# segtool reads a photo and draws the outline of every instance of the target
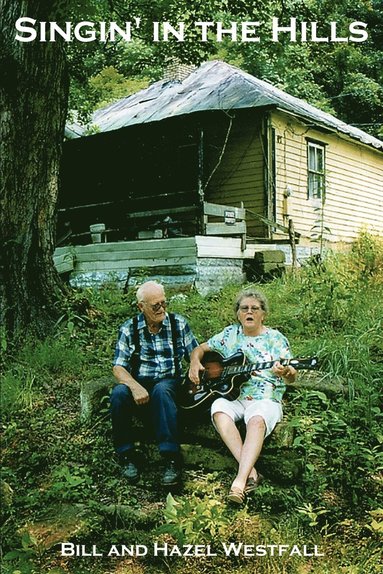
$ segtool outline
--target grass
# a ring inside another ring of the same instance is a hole
[[[16,357],[9,357],[2,380],[3,445],[2,490],[2,558],[4,574],[28,573],[72,574],[166,573],[191,574],[237,570],[245,574],[324,574],[377,574],[380,570],[378,549],[382,528],[381,474],[382,414],[380,402],[381,372],[383,361],[382,311],[383,289],[383,247],[379,238],[362,235],[353,247],[352,257],[330,256],[322,266],[311,266],[262,286],[272,309],[267,323],[287,334],[295,355],[319,355],[324,372],[344,378],[347,394],[328,396],[317,391],[295,391],[287,400],[284,419],[294,428],[294,442],[288,451],[279,451],[281,466],[289,454],[300,457],[304,464],[298,482],[279,484],[270,475],[244,509],[229,508],[222,499],[232,477],[225,471],[210,472],[204,467],[185,469],[185,490],[174,494],[175,512],[166,514],[166,493],[158,489],[158,464],[150,461],[142,487],[128,486],[121,478],[112,450],[110,421],[104,406],[102,416],[84,424],[79,417],[80,382],[109,374],[118,325],[136,312],[133,293],[124,294],[112,285],[98,290],[73,291],[54,337],[38,342],[28,342]],[[114,544],[146,544],[149,548],[162,537],[171,544],[189,540],[208,543],[219,549],[217,557],[153,557],[103,557],[63,558],[49,541],[61,540],[107,548]],[[207,299],[194,292],[167,292],[171,310],[186,316],[200,342],[233,321],[232,303],[239,288],[230,286]],[[254,545],[278,544],[317,547],[324,556],[312,557],[292,555],[252,557],[223,555],[221,541]]]

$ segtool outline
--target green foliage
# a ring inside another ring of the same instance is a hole
[[[83,352],[74,345],[69,343],[65,338],[48,338],[44,341],[27,342],[20,351],[16,362],[5,369],[2,379],[2,391],[0,397],[2,407],[7,411],[22,410],[32,411],[45,392],[49,386],[50,377],[72,376],[81,371],[83,363]],[[71,322],[67,324],[68,332],[72,333]]]
[[[2,391],[0,396],[1,404],[1,409],[10,412],[19,409],[30,411],[34,407],[34,402],[38,394],[36,390],[36,377],[31,369],[16,366],[15,368],[6,372],[2,380]]]
[[[145,82],[160,80],[163,73],[163,64],[157,60],[156,49],[154,45],[146,42],[143,39],[137,38],[128,43],[120,43],[116,48],[116,67],[125,78],[135,78],[143,83]]]
[[[383,508],[378,508],[378,509],[370,511],[369,514],[371,518],[369,523],[367,527],[374,533],[378,533],[383,534]]]
[[[273,451],[272,441],[264,449],[265,481],[240,511],[225,504],[224,497],[233,477],[224,471],[207,474],[206,469],[185,469],[185,490],[165,500],[166,494],[158,489],[158,463],[149,459],[139,486],[126,485],[113,458],[110,423],[108,415],[84,425],[79,418],[80,383],[109,374],[118,327],[137,312],[134,289],[125,294],[113,284],[101,289],[85,289],[73,292],[67,300],[65,312],[57,323],[55,336],[43,342],[29,342],[5,362],[1,393],[4,430],[2,438],[6,509],[3,513],[3,556],[15,551],[4,560],[5,573],[40,571],[63,567],[67,572],[101,574],[106,568],[92,560],[89,566],[77,559],[58,564],[57,553],[43,550],[31,540],[19,541],[25,524],[43,521],[46,513],[58,503],[89,511],[88,532],[80,543],[99,541],[105,546],[115,543],[151,543],[159,536],[182,543],[211,543],[218,547],[220,541],[241,541],[245,543],[320,544],[330,558],[312,572],[360,571],[377,574],[377,547],[381,526],[382,415],[380,395],[383,358],[382,265],[382,239],[363,231],[348,254],[328,254],[325,259],[315,259],[299,271],[263,285],[271,310],[266,323],[287,334],[295,356],[319,355],[322,373],[341,379],[345,393],[330,394],[317,390],[293,390],[286,395],[285,420],[293,432],[293,446]],[[239,287],[234,285],[205,298],[194,291],[167,289],[169,310],[185,314],[201,342],[235,320],[232,306]],[[282,571],[295,574],[308,565],[301,560],[269,557],[262,562],[260,574]],[[299,471],[292,479],[279,484],[270,470],[274,458],[286,469],[291,461],[299,461]],[[174,572],[197,573],[200,563],[173,560]],[[154,565],[148,556],[145,567],[165,573],[166,564]],[[236,565],[252,574],[250,563],[238,556]],[[228,569],[232,564],[217,556],[217,568]]]
[[[347,282],[338,274],[336,270],[328,266],[327,263],[318,263],[314,260],[312,264],[307,265],[302,272],[298,280],[298,293],[300,300],[305,302],[301,309],[301,319],[303,324],[306,325],[306,331],[309,332],[313,329],[317,332],[321,332],[330,328],[337,330],[341,329],[347,322],[349,318],[349,305],[354,297],[352,292],[348,288]]]
[[[304,456],[304,480],[307,496],[324,496],[328,489],[335,491],[342,499],[352,505],[358,506],[359,510],[368,504],[378,485],[372,481],[368,481],[366,477],[372,477],[381,471],[383,463],[381,448],[382,439],[379,428],[381,427],[383,415],[378,405],[378,396],[369,404],[366,398],[354,399],[352,411],[345,400],[330,401],[323,393],[317,391],[303,392],[294,399],[294,413],[289,420],[289,424],[295,428],[296,434],[294,445]]]
[[[35,568],[34,563],[40,559],[41,554],[41,550],[36,539],[27,532],[24,532],[21,537],[21,546],[14,550],[7,552],[4,557],[6,571],[4,572],[11,574],[32,574],[36,571]],[[7,563],[11,564],[10,568],[8,569]]]
[[[139,87],[142,78],[155,81],[161,78],[167,65],[173,58],[197,65],[208,59],[220,59],[239,66],[259,78],[269,81],[297,97],[302,98],[327,112],[334,113],[346,122],[355,124],[378,137],[382,129],[383,97],[382,58],[381,54],[383,13],[380,2],[344,0],[340,2],[324,2],[320,0],[281,3],[274,0],[264,0],[255,7],[252,3],[211,0],[207,2],[171,0],[152,2],[89,2],[82,2],[81,10],[77,9],[76,20],[84,12],[83,18],[93,21],[131,21],[137,16],[142,21],[131,42],[101,43],[97,42],[85,43],[75,42],[68,47],[71,76],[71,99],[69,108],[77,111],[77,117],[86,123],[92,110],[107,99],[99,97],[91,85],[102,71],[112,68],[133,83],[125,84],[117,74],[110,78],[110,96],[119,97],[124,85],[130,89],[126,94]],[[300,42],[291,42],[288,35],[281,35],[279,43],[271,40],[271,23],[272,17],[276,17],[287,26],[292,16],[299,22],[318,22],[319,33],[328,36],[330,22],[338,22],[338,35],[348,36],[348,23],[354,21],[362,21],[368,24],[369,37],[367,42]],[[262,42],[234,42],[226,36],[221,43],[217,41],[214,28],[209,34],[206,42],[202,42],[193,23],[199,21],[223,22],[228,28],[231,22],[262,21]],[[185,41],[179,42],[173,38],[166,42],[153,42],[153,21],[168,21],[175,27],[179,21],[185,23]]]
[[[74,345],[69,343],[65,338],[58,338],[54,339],[46,339],[45,341],[39,342],[34,346],[28,346],[23,349],[20,355],[20,360],[36,371],[45,371],[51,375],[55,375],[63,373],[67,375],[74,375],[81,370],[84,358],[83,352]],[[69,335],[73,335],[73,328],[70,322],[67,326]]]
[[[352,270],[363,283],[367,283],[371,282],[381,284],[383,283],[383,238],[372,234],[362,230],[357,239],[353,244],[352,249],[352,257],[351,262]]]
[[[225,508],[222,502],[206,496],[201,499],[197,495],[193,494],[190,498],[184,498],[176,501],[170,492],[166,500],[166,507],[164,511],[165,524],[157,529],[158,534],[167,533],[174,537],[180,545],[185,543],[192,544],[211,542],[224,537],[227,531],[229,520],[224,511]]]
[[[110,66],[105,68],[89,80],[89,85],[94,94],[93,98],[96,103],[95,109],[100,108],[114,101],[127,96],[148,86],[148,79],[140,78],[127,79],[113,67]]]
[[[71,501],[82,500],[91,493],[92,480],[83,466],[77,465],[71,465],[71,467],[66,465],[55,468],[52,473],[50,488],[46,492],[47,497],[55,501]]]

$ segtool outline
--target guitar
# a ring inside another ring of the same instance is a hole
[[[246,363],[246,358],[241,351],[225,359],[217,352],[210,352],[205,353],[202,363],[206,370],[201,372],[199,385],[194,385],[186,375],[181,387],[180,397],[178,402],[180,407],[184,409],[191,409],[201,406],[209,407],[214,400],[219,397],[223,397],[229,400],[234,400],[238,398],[242,384],[250,378],[252,372],[261,370],[270,369],[278,360],[259,362],[252,364]],[[278,359],[282,366],[292,365],[296,370],[305,369],[315,369],[318,365],[318,360],[316,357],[308,358]]]

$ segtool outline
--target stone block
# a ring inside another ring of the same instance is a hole
[[[303,471],[303,460],[299,454],[292,450],[286,449],[278,449],[278,452],[272,451],[267,451],[267,448],[264,448],[257,463],[257,468],[265,477],[278,484],[289,484],[299,482]]]
[[[273,278],[282,276],[285,270],[285,253],[281,250],[271,250],[269,251],[265,251],[255,252],[253,260],[247,259],[244,264],[246,275],[249,281],[267,281],[273,279]]]
[[[221,440],[210,419],[210,412],[206,412],[196,413],[191,416],[185,415],[183,411],[180,412],[180,417],[182,429],[182,441],[191,444],[201,444],[205,446],[218,446],[221,444]]]
[[[199,293],[205,296],[218,291],[228,284],[236,284],[241,285],[245,279],[245,275],[243,269],[243,263],[242,259],[223,258],[217,258],[199,257],[197,260],[195,287]]]
[[[254,253],[254,261],[259,264],[272,263],[279,263],[284,264],[285,260],[285,253],[281,250],[269,250],[267,251],[260,251]]]
[[[216,449],[207,448],[196,444],[191,445],[189,444],[182,444],[181,449],[185,466],[203,467],[204,471],[221,471],[226,470],[231,471],[235,471],[237,467],[237,464],[235,460],[230,454],[223,453]]]
[[[279,276],[284,272],[285,268],[284,264],[281,263],[267,262],[262,265],[261,271],[263,275],[269,274],[271,273],[275,275],[273,276]]]
[[[20,530],[20,533],[27,532],[37,541],[37,545],[41,549],[47,550],[62,542],[70,540],[79,537],[81,540],[81,535],[86,535],[88,528],[87,516],[88,512],[83,505],[75,504],[64,504],[50,507],[46,517],[33,523],[29,524],[24,528]]]
[[[293,445],[294,437],[294,429],[286,422],[282,421],[277,424],[270,436],[270,438],[266,440],[266,445],[271,448],[288,448]]]
[[[115,381],[114,377],[111,375],[107,375],[100,378],[87,381],[81,384],[80,399],[80,404],[81,420],[85,422],[89,421],[100,415],[100,411],[107,403],[107,399],[110,393],[110,391]]]

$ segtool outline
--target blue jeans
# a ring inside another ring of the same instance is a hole
[[[179,440],[176,398],[176,392],[179,382],[175,379],[165,379],[154,384],[148,379],[137,381],[149,391],[150,401],[144,405],[136,405],[130,390],[125,384],[119,384],[114,387],[110,398],[113,436],[114,446],[118,454],[125,453],[135,447],[132,438],[132,416],[136,415],[143,419],[145,424],[152,424],[160,454],[179,453]]]

